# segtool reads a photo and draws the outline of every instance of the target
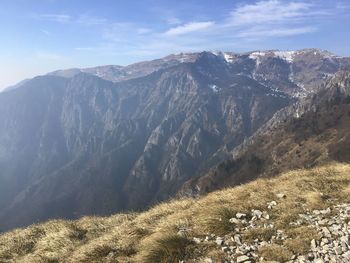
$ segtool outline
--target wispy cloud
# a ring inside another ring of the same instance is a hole
[[[296,0],[258,0],[243,4],[233,5],[232,9],[218,17],[203,16],[186,20],[184,14],[173,10],[169,12],[160,12],[158,23],[142,23],[138,21],[121,21],[108,19],[89,14],[81,14],[77,16],[66,14],[51,14],[41,15],[40,18],[61,23],[70,23],[76,26],[93,27],[93,32],[99,34],[96,40],[82,43],[73,49],[81,55],[92,51],[110,57],[138,57],[138,59],[157,57],[168,53],[185,52],[213,49],[220,49],[227,50],[237,48],[257,48],[257,43],[269,43],[280,38],[289,38],[321,31],[325,20],[333,18],[341,12],[340,5],[323,4],[318,1]]]
[[[160,28],[160,29],[144,27],[141,25],[126,22],[110,23],[105,24],[103,28],[103,38],[106,41],[97,47],[100,51],[103,50],[117,56],[121,54],[132,57],[144,58],[160,56],[168,53],[185,52],[213,49],[223,49],[227,50],[248,45],[255,48],[254,44],[267,39],[273,39],[293,37],[304,34],[311,34],[322,29],[319,21],[323,21],[326,16],[328,18],[337,14],[336,8],[317,4],[318,2],[305,1],[264,0],[253,3],[237,5],[221,19],[213,19],[209,18],[201,21],[193,21],[183,22],[177,19],[173,19],[177,14],[171,14],[168,20],[163,20],[168,22],[167,29]]]
[[[56,22],[61,23],[66,23],[71,21],[72,17],[70,15],[64,14],[41,14],[36,17],[43,20],[44,20]]]
[[[189,23],[179,26],[172,28],[171,28],[163,34],[165,35],[168,36],[174,36],[186,34],[207,29],[211,27],[215,24],[213,21],[209,21],[205,22],[193,22]]]
[[[43,29],[41,30],[40,30],[44,35],[49,36],[52,34],[48,31]]]
[[[318,31],[317,19],[327,16],[334,15],[334,10],[331,10],[318,5],[311,1],[292,1],[290,2],[278,0],[266,0],[250,4],[240,5],[230,12],[229,16],[223,26],[235,31],[238,31],[237,36],[240,38],[258,39],[270,37],[287,37],[310,33]]]
[[[87,14],[83,14],[78,16],[74,16],[67,14],[37,14],[32,16],[34,17],[34,18],[42,20],[60,23],[64,24],[68,23],[72,23],[77,24],[84,26],[98,26],[108,24],[108,20],[104,18],[93,16]]]
[[[266,1],[260,1],[253,4],[248,4],[240,6],[231,12],[229,21],[231,25],[245,25],[267,23],[286,22],[290,22],[295,19],[296,19],[310,15],[310,11],[312,4],[305,2],[282,2],[278,0],[270,0]]]
[[[263,38],[270,37],[281,37],[292,36],[309,33],[317,31],[317,29],[313,27],[309,26],[305,26],[307,27],[301,27],[289,28],[283,27],[278,28],[268,29],[264,27],[258,27],[250,29],[246,31],[243,31],[238,34],[239,37],[244,38],[248,37],[250,38],[255,37],[253,38],[260,37],[265,37]]]
[[[80,24],[83,25],[89,26],[96,25],[103,25],[109,22],[108,21],[108,20],[104,18],[97,17],[88,15],[82,15],[75,19],[75,22]]]

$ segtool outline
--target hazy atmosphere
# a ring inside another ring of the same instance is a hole
[[[173,53],[194,51],[215,50],[241,52],[255,50],[278,49],[288,50],[315,47],[328,50],[342,56],[350,55],[350,48],[348,44],[350,40],[348,24],[350,13],[350,2],[345,0],[303,1],[269,0],[263,1],[241,1],[223,0],[219,2],[206,0],[201,1],[187,0],[172,1],[168,0],[163,1],[157,0],[123,1],[105,0],[98,1],[40,0],[29,1],[22,0],[1,1],[0,16],[0,30],[1,34],[0,49],[1,69],[0,89],[15,84],[23,79],[58,69],[77,67],[88,67],[100,65],[126,65],[134,62],[156,58]]]
[[[350,263],[350,0],[146,0],[130,1],[108,0],[0,0],[0,263],[306,263]]]

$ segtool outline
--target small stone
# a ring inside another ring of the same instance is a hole
[[[315,250],[317,246],[315,239],[312,239],[311,242],[311,250]]]
[[[343,235],[340,239],[340,241],[345,242],[343,243],[348,243],[350,238],[350,236],[348,235],[344,236]]]
[[[331,237],[331,234],[327,227],[322,227],[322,229],[321,229],[323,233],[324,237],[328,237],[326,238]]]
[[[265,211],[262,213],[262,217],[267,220],[271,219],[270,218],[269,214]]]
[[[252,214],[253,218],[254,216],[259,219],[260,219],[263,214],[264,213],[259,210],[252,210]]]
[[[307,258],[309,261],[313,261],[315,257],[313,253],[309,253],[307,257]]]
[[[226,253],[227,252],[229,251],[229,248],[225,246],[221,248],[222,251]]]
[[[342,248],[338,246],[334,248],[335,253],[338,255],[344,254],[343,253]]]
[[[277,197],[281,199],[284,198],[286,198],[286,195],[283,193],[280,193],[276,194]]]
[[[198,244],[202,242],[203,241],[199,238],[194,237],[193,240],[194,242]]]
[[[216,244],[220,246],[224,244],[224,240],[221,238],[217,238],[215,242],[216,242]]]
[[[272,201],[267,203],[268,206],[266,207],[269,209],[271,209],[278,204],[277,203],[276,201]]]
[[[237,234],[235,235],[234,236],[234,241],[239,245],[243,244],[241,242],[241,236]]]
[[[321,242],[322,245],[330,243],[328,242],[330,241],[326,238],[323,238],[322,237]]]
[[[241,223],[242,222],[238,219],[236,218],[233,218],[229,219],[229,222],[233,224],[237,224],[236,225]]]
[[[242,256],[237,257],[237,263],[240,263],[249,261],[250,259],[248,256],[244,255]]]
[[[236,218],[241,219],[245,218],[246,216],[246,214],[244,213],[236,213]]]
[[[233,251],[237,248],[235,246],[231,246],[229,247],[230,251],[234,252]]]

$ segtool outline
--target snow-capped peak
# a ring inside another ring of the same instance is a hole
[[[259,64],[261,57],[270,56],[277,57],[286,61],[290,63],[293,62],[293,58],[295,54],[295,51],[269,51],[265,52],[257,51],[249,54],[249,58],[253,59],[257,61],[257,64]]]

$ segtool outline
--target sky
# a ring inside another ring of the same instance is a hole
[[[204,50],[241,52],[270,49],[293,50],[305,48],[316,48],[325,49],[341,56],[350,56],[350,0],[257,0],[127,0],[0,0],[0,90],[24,79],[59,69],[78,67],[89,67],[101,65],[125,65],[140,61],[153,59],[180,52],[195,52]]]

